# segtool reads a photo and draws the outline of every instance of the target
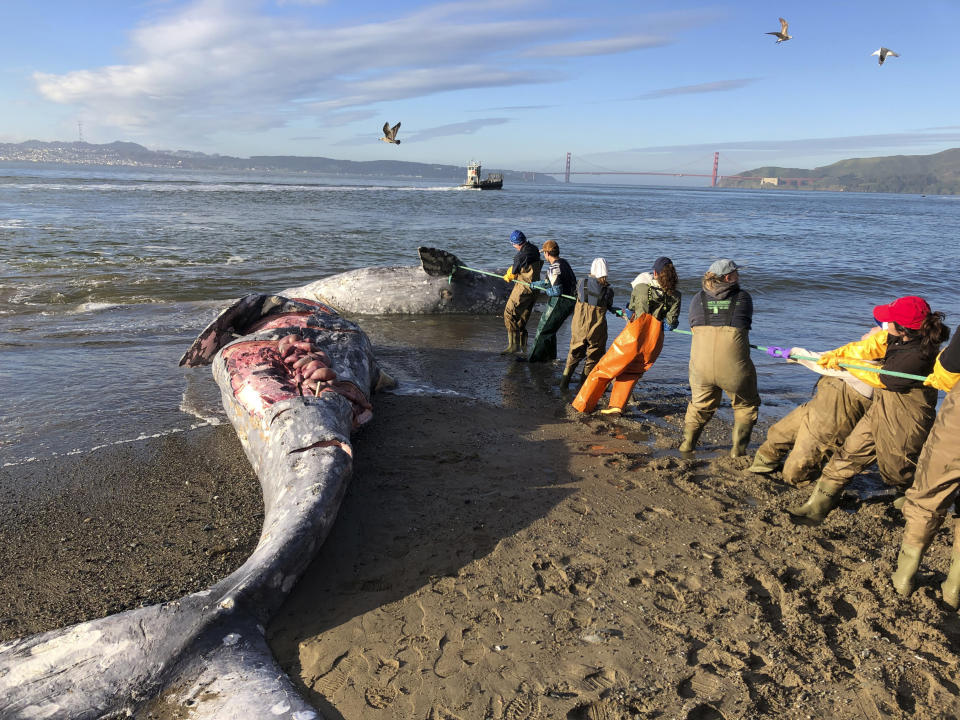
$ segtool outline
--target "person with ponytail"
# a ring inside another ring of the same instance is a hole
[[[876,387],[872,404],[822,470],[813,492],[805,504],[787,509],[796,522],[813,525],[820,524],[839,501],[843,489],[854,476],[876,461],[883,483],[903,492],[913,483],[917,460],[936,416],[937,390],[921,381],[885,374],[868,373],[854,370],[853,374],[866,380],[869,375]],[[842,362],[880,361],[882,369],[926,377],[933,371],[940,345],[949,338],[949,329],[943,324],[944,313],[932,311],[924,298],[907,296],[874,308],[873,316],[882,329],[864,340],[853,342],[821,355],[817,363],[833,370]]]
[[[627,325],[586,378],[572,404],[579,412],[593,412],[607,386],[613,381],[608,405],[600,414],[621,415],[637,382],[656,360],[662,348],[665,324],[672,328],[677,326],[682,298],[676,288],[677,274],[670,258],[660,257],[654,262],[652,272],[641,273],[632,283],[633,289],[628,306],[630,316]]]

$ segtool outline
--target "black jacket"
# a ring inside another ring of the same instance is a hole
[[[536,247],[528,241],[525,241],[519,250],[515,254],[511,268],[513,274],[518,275],[526,268],[530,267],[533,263],[539,260],[540,254]]]

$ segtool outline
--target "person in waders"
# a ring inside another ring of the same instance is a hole
[[[606,314],[612,307],[614,292],[607,280],[608,268],[605,258],[595,258],[591,264],[590,275],[577,283],[577,301],[571,321],[571,340],[565,367],[561,376],[560,385],[563,389],[569,387],[571,377],[582,360],[583,364],[583,379],[587,376],[605,352],[608,333]]]
[[[891,578],[897,592],[906,597],[914,590],[916,573],[923,555],[957,498],[960,487],[960,378],[960,328],[958,326],[949,345],[940,355],[925,384],[947,393],[921,452],[914,481],[907,491],[902,511],[906,522],[897,568]],[[954,609],[960,608],[960,517],[954,523],[954,539],[951,565],[946,579],[941,586],[943,601]]]
[[[813,357],[815,360],[787,360],[799,363],[821,374],[816,384],[811,399],[796,408],[768,429],[765,441],[758,449],[748,472],[767,475],[781,469],[783,482],[793,485],[802,485],[815,479],[828,459],[843,443],[870,406],[875,386],[880,382],[877,374],[849,372],[842,370],[828,370],[815,363],[822,353],[812,352],[803,348],[791,348],[787,355]],[[872,332],[862,336],[861,340],[865,340],[880,328],[874,328]]]
[[[652,272],[641,273],[632,283],[633,289],[628,307],[631,312],[627,325],[587,377],[572,404],[579,412],[592,412],[609,383],[613,381],[609,403],[600,414],[617,415],[622,413],[637,382],[656,360],[661,350],[664,336],[664,322],[673,329],[678,323],[681,297],[676,289],[677,275],[671,260],[662,256],[655,261]]]
[[[529,286],[539,280],[543,263],[535,246],[527,240],[523,232],[515,229],[509,238],[516,252],[511,266],[502,278],[507,282],[515,282],[505,307],[504,314],[508,343],[500,355],[508,355],[526,351],[527,341],[527,333],[526,326],[537,297],[537,292]]]
[[[734,416],[731,457],[745,455],[757,417],[760,403],[756,371],[750,356],[749,332],[752,325],[753,304],[751,295],[739,286],[739,266],[730,259],[720,259],[713,263],[703,277],[702,288],[691,301],[689,315],[692,338],[689,365],[690,400],[686,409],[683,440],[678,449],[682,452],[693,452],[704,427],[713,416],[725,392],[730,398]]]
[[[854,476],[875,461],[884,484],[903,491],[913,483],[917,459],[936,416],[937,390],[921,381],[881,373],[880,386],[875,390],[872,404],[837,451],[822,469],[814,491],[804,504],[786,509],[796,523],[819,525],[839,502],[843,489]],[[873,318],[885,328],[866,339],[848,344],[822,355],[817,363],[831,369],[839,368],[839,362],[881,361],[882,369],[926,377],[933,370],[940,345],[949,337],[949,329],[943,325],[943,312],[932,312],[924,298],[908,296],[874,308]]]
[[[530,363],[554,361],[557,357],[557,348],[556,333],[573,311],[575,305],[576,277],[569,263],[560,257],[559,245],[554,240],[547,240],[542,247],[546,268],[545,275],[546,279],[532,284],[535,289],[544,291],[549,299],[546,308],[540,318],[535,338],[528,359]]]

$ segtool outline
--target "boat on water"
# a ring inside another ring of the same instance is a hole
[[[502,173],[488,173],[486,178],[481,180],[480,176],[481,172],[481,164],[478,162],[471,162],[467,167],[467,178],[465,183],[459,186],[463,188],[484,190],[495,189],[502,189],[503,179]]]

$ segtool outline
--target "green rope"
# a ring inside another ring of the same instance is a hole
[[[845,368],[865,371],[924,382],[927,376],[922,376],[888,370],[871,366],[856,365],[851,363],[839,362],[839,366]],[[461,265],[456,267],[461,269],[502,279],[502,275]],[[818,359],[811,356],[791,355],[790,359],[815,361]],[[750,344],[751,349],[766,353],[769,348],[765,346]],[[692,330],[671,329],[671,332],[692,335]],[[517,283],[531,287],[530,283],[518,279],[511,282]],[[577,297],[566,295],[559,296],[577,301]],[[448,280],[452,281],[453,272]]]

